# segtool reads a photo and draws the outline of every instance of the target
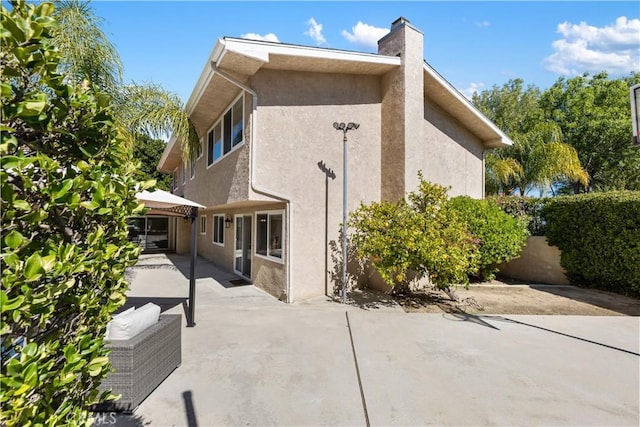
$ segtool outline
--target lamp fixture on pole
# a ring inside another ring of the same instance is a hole
[[[342,301],[345,305],[347,301],[347,266],[348,262],[347,247],[347,144],[347,132],[350,130],[355,130],[359,128],[359,124],[351,122],[346,124],[343,122],[334,122],[333,126],[335,129],[343,132],[343,208],[342,231],[343,274],[342,275]]]

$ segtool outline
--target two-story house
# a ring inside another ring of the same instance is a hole
[[[450,195],[466,194],[476,198],[484,197],[484,150],[510,144],[511,140],[423,60],[423,33],[401,17],[392,24],[390,33],[380,40],[377,54],[232,38],[221,39],[216,44],[185,108],[201,136],[201,154],[191,162],[183,162],[179,142],[171,138],[157,168],[174,176],[174,192],[207,207],[200,211],[197,254],[244,278],[278,298],[291,302],[331,293],[334,285],[329,272],[334,270],[329,242],[339,240],[342,211],[343,132],[334,130],[333,122],[358,122],[359,128],[348,133],[348,211],[373,201],[397,200],[416,188],[420,169],[427,180],[451,187]],[[190,234],[188,225],[177,221],[176,252],[188,252]]]

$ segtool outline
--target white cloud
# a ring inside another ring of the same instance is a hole
[[[557,32],[563,37],[553,42],[552,47],[555,52],[544,59],[548,70],[565,75],[577,75],[587,72],[595,73],[605,70],[613,74],[625,74],[631,71],[640,71],[640,19],[631,19],[621,16],[612,25],[601,27],[595,27],[583,22],[577,25],[565,22],[558,25]]]
[[[308,29],[304,34],[310,37],[319,45],[326,44],[326,40],[322,33],[323,25],[316,22],[313,17],[307,21]]]
[[[278,38],[275,34],[271,33],[265,34],[267,35],[262,35],[255,33],[245,33],[247,34],[243,34],[239,37],[246,39],[275,42],[280,42]]]
[[[377,50],[377,41],[391,31],[386,28],[378,28],[358,21],[358,22],[352,29],[352,34],[345,30],[342,30],[341,34],[350,42],[373,50]]]
[[[471,100],[474,93],[476,92],[480,92],[485,85],[486,84],[482,83],[471,82],[467,88],[460,91],[467,99]]]
[[[474,25],[478,27],[488,27],[492,24],[488,21],[485,20],[480,22],[475,22]]]

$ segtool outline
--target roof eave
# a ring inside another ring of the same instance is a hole
[[[489,119],[473,105],[470,101],[425,61],[423,65],[424,71],[438,83],[452,97],[454,101],[459,103],[464,106],[466,110],[481,122],[486,129],[490,131],[492,138],[483,138],[483,144],[488,148],[495,148],[513,145],[513,141]]]

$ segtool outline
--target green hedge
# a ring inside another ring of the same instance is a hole
[[[550,244],[558,247],[561,251],[561,264],[565,269],[570,280],[575,284],[640,297],[640,192],[617,192],[595,193],[554,198],[548,200],[542,212],[543,218],[546,222],[546,235]]]
[[[525,221],[528,227],[529,233],[533,236],[541,236],[545,235],[545,222],[541,215],[544,205],[549,198],[537,198],[522,196],[515,196],[509,195],[507,196],[494,196],[486,198],[494,202],[506,213],[518,219]]]
[[[467,196],[459,196],[451,199],[449,203],[466,224],[469,231],[478,240],[478,254],[475,274],[483,281],[493,279],[497,270],[497,264],[508,261],[518,256],[525,244],[528,234],[526,221],[521,218],[515,218],[504,212],[500,208],[493,200],[481,200],[473,199]]]
[[[1,239],[1,317],[0,426],[38,426],[87,425],[91,422],[90,405],[99,400],[98,386],[109,371],[108,350],[102,345],[106,326],[113,312],[124,303],[126,290],[125,269],[136,261],[140,248],[127,241],[127,218],[142,211],[135,197],[136,192],[147,187],[133,179],[136,166],[128,145],[111,113],[109,98],[88,84],[80,86],[71,85],[57,72],[60,58],[51,41],[53,5],[49,3],[29,4],[13,1],[11,10],[1,8],[0,55],[3,71],[0,81],[2,113],[0,126]]]

